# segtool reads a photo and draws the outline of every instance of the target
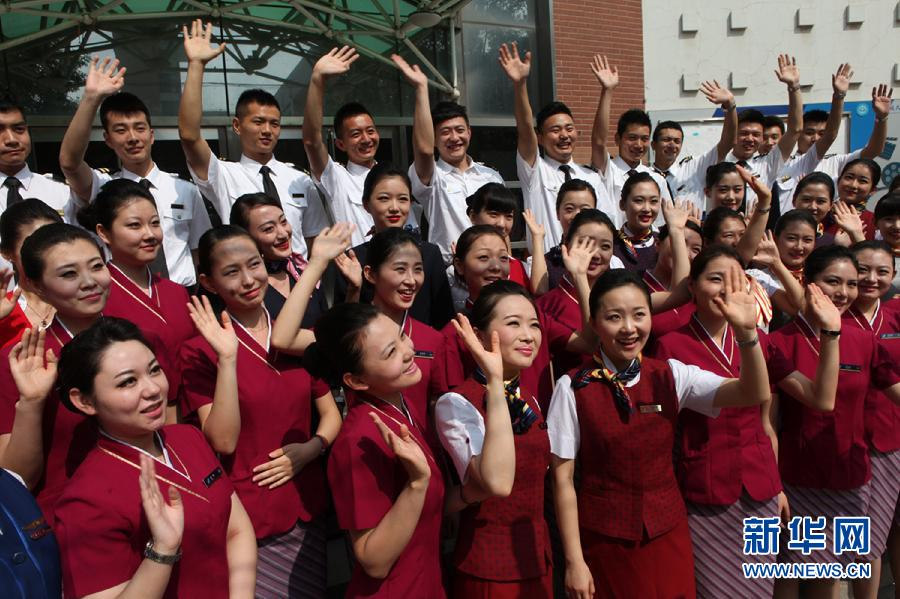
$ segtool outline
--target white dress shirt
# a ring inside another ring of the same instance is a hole
[[[781,151],[776,145],[769,153],[762,155],[756,155],[746,161],[748,168],[753,175],[757,177],[767,186],[771,189],[784,169],[786,164]],[[755,206],[757,199],[756,193],[748,186],[746,186],[745,195],[745,200],[746,212],[749,216]],[[730,151],[725,160],[734,163],[740,162]]]
[[[169,279],[184,286],[193,286],[196,282],[196,275],[191,251],[197,248],[200,238],[211,226],[208,213],[197,186],[174,175],[161,171],[155,163],[146,177],[142,177],[126,169],[110,174],[94,169],[91,193],[92,202],[103,185],[112,179],[121,178],[137,182],[145,178],[151,183],[150,191],[154,198],[159,215],[164,237],[163,243]]]
[[[522,187],[525,208],[532,210],[537,222],[543,224],[545,229],[544,248],[545,253],[562,241],[562,230],[556,210],[556,202],[559,189],[565,181],[565,174],[560,168],[563,164],[551,158],[538,155],[533,166],[528,164],[517,151],[516,156],[517,174]],[[604,212],[615,222],[618,208],[611,200],[599,175],[593,170],[571,161],[566,165],[571,168],[571,178],[585,180],[594,188],[597,199],[596,208]]]
[[[836,182],[846,164],[861,157],[861,150],[842,154],[833,154],[820,158],[814,144],[803,154],[796,154],[790,157],[776,181],[780,191],[779,200],[782,215],[793,208],[793,196],[795,192],[797,183],[804,177],[813,172],[822,172],[828,175]]]
[[[452,260],[451,244],[455,243],[463,231],[472,225],[467,213],[466,198],[472,195],[481,187],[490,182],[503,183],[503,179],[497,171],[473,160],[467,156],[470,167],[463,171],[439,159],[435,162],[430,184],[426,185],[421,182],[415,170],[415,164],[410,165],[409,170],[413,196],[424,207],[424,213],[429,225],[428,241],[438,246],[446,264],[450,264]]]
[[[700,157],[687,156],[673,164],[667,172],[659,169],[655,166],[651,167],[655,173],[663,177],[668,184],[670,194],[674,194],[674,199],[689,201],[700,210],[701,214],[705,211],[706,205],[705,188],[707,168],[716,164],[718,157],[718,147],[714,146]]]
[[[84,204],[74,196],[68,185],[54,180],[47,176],[34,173],[26,165],[13,176],[21,183],[19,193],[22,199],[37,198],[58,212],[65,222],[71,224],[77,224],[76,215],[79,208]],[[5,211],[7,206],[7,197],[9,189],[2,184],[9,176],[0,173],[0,212]]]
[[[320,203],[318,193],[309,175],[273,158],[266,164],[271,170],[270,176],[277,190],[285,215],[293,230],[292,241],[292,251],[307,256],[305,237],[315,237],[328,223],[310,217],[308,206]],[[215,207],[223,223],[229,223],[231,208],[237,198],[245,194],[263,192],[263,179],[260,170],[262,164],[242,154],[239,162],[224,161],[211,154],[208,170],[208,180],[201,180],[192,169],[191,175],[201,192]]]

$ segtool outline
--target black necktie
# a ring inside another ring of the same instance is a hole
[[[748,161],[742,159],[742,160],[737,161],[737,165],[742,167],[743,168],[750,170],[750,167]]]
[[[3,184],[7,189],[7,200],[6,207],[8,208],[13,205],[22,201],[23,199],[19,190],[22,186],[22,184],[16,177],[7,177]]]
[[[164,249],[164,244],[161,240],[157,254],[153,261],[149,266],[151,273],[158,274],[160,277],[168,279],[169,275]],[[143,178],[138,182],[142,187],[152,194],[152,184],[147,178]]]
[[[564,173],[565,182],[568,182],[572,180],[572,168],[568,165],[560,165],[558,169]]]
[[[675,196],[668,178],[670,174],[670,170],[663,170],[653,165],[653,170],[662,177],[665,183],[667,188],[670,195],[670,199],[674,202]]]
[[[630,169],[630,170],[626,172],[626,180],[637,174],[639,172],[635,169]]]
[[[272,199],[280,201],[280,198],[276,187],[271,177],[271,169],[267,166],[263,165],[259,171],[262,176],[264,193]]]

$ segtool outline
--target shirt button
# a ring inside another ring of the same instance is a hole
[[[26,560],[26,554],[23,552],[17,552],[12,555],[12,560],[14,564],[21,564],[25,562]]]

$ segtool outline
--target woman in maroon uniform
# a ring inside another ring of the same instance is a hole
[[[63,222],[58,213],[39,199],[29,198],[10,206],[0,214],[0,252],[5,260],[12,264],[16,280],[16,289],[6,294],[6,300],[0,303],[0,314],[6,313],[0,320],[0,347],[15,344],[21,337],[24,330],[31,328],[46,329],[52,320],[56,309],[41,298],[24,273],[21,260],[21,248],[24,240],[36,230],[46,224]],[[8,275],[0,280],[0,290],[7,290],[10,280]]]
[[[770,342],[789,358],[800,372],[810,376],[825,353],[835,346],[839,347],[840,365],[835,400],[832,409],[823,411],[823,406],[811,406],[794,392],[779,390],[777,409],[781,425],[779,437],[779,468],[793,517],[827,518],[825,533],[829,549],[833,543],[833,518],[839,516],[859,517],[866,514],[870,475],[869,449],[866,442],[865,405],[870,388],[881,389],[891,401],[900,401],[900,380],[887,350],[871,331],[850,326],[820,327],[805,309],[793,322],[770,335]],[[833,245],[818,248],[811,253],[805,263],[805,281],[819,286],[843,315],[858,297],[858,262],[847,248]],[[780,560],[791,562],[838,562],[846,564],[854,560],[857,555],[847,552],[836,555],[813,552],[805,556],[781,543]],[[831,597],[838,580],[820,579],[807,583],[812,597]],[[776,592],[796,594],[796,581],[782,579],[776,582]]]
[[[440,468],[424,434],[424,416],[403,398],[406,390],[420,382],[421,372],[415,360],[414,347],[393,321],[370,304],[339,304],[327,312],[316,324],[317,341],[306,349],[303,360],[312,373],[353,390],[355,397],[332,449],[328,464],[328,476],[339,524],[348,531],[356,562],[346,597],[425,597],[439,599],[445,596],[441,578],[439,546],[444,494],[444,484]]]
[[[653,226],[662,207],[659,186],[648,171],[635,174],[628,178],[623,185],[619,205],[625,216],[625,222],[617,233],[615,241],[615,255],[622,260],[625,269],[640,273],[653,267],[656,263],[658,251],[656,234],[653,230]]]
[[[881,558],[885,551],[900,497],[900,406],[895,405],[876,389],[869,389],[864,410],[865,432],[868,446],[872,477],[870,483],[867,515],[871,518],[871,551],[866,557],[873,566],[870,579],[854,581],[854,596],[865,597],[877,594],[881,571]],[[869,331],[876,336],[895,364],[900,361],[900,299],[881,300],[890,290],[895,273],[894,259],[890,247],[882,241],[865,241],[850,247],[859,264],[858,297],[844,314],[843,325]]]
[[[678,410],[687,407],[715,417],[721,408],[761,404],[769,399],[768,378],[756,328],[754,300],[747,294],[742,270],[737,266],[725,274],[724,294],[714,300],[736,332],[743,365],[739,378],[726,378],[673,359],[663,361],[640,356],[651,330],[650,300],[647,288],[635,274],[620,270],[606,272],[595,284],[590,297],[592,323],[601,343],[592,365],[561,377],[556,387],[548,416],[557,515],[566,557],[566,588],[569,596],[582,598],[599,597],[692,597],[695,593],[692,552],[686,513],[673,470],[672,450]],[[577,492],[574,481],[575,458],[581,465]]]
[[[94,424],[82,415],[62,409],[55,389],[45,398],[29,398],[20,396],[11,375],[9,363],[10,346],[0,353],[0,466],[20,474],[34,494],[49,524],[54,523],[54,506],[66,483],[92,446],[96,437]],[[22,246],[21,255],[24,274],[42,298],[56,309],[55,317],[45,331],[47,353],[58,356],[62,348],[78,333],[88,328],[102,316],[110,283],[110,275],[96,241],[82,228],[56,222],[40,228],[27,238]]]
[[[109,297],[103,314],[133,321],[145,334],[150,333],[163,341],[165,354],[161,361],[168,374],[172,398],[176,397],[180,379],[177,357],[177,349],[196,333],[186,306],[189,296],[185,287],[150,271],[162,250],[163,233],[153,195],[139,183],[125,179],[114,179],[103,186],[95,199],[78,213],[79,223],[89,231],[95,232],[108,248],[111,259],[107,264],[111,278]],[[174,404],[170,413],[170,422],[174,422]]]
[[[133,323],[115,318],[104,318],[76,336],[62,351],[59,364],[59,385],[64,406],[97,422],[99,440],[69,482],[57,505],[55,530],[60,546],[66,597],[127,595],[133,592],[160,597],[254,597],[256,549],[252,525],[233,488],[199,430],[187,425],[164,426],[168,382],[151,348]],[[36,351],[28,358],[17,355],[17,382],[25,375],[32,386],[40,382],[48,388],[53,382],[53,368],[43,368],[42,352]]]
[[[191,314],[201,335],[189,341],[182,348],[184,412],[197,420],[212,448],[221,454],[225,473],[229,476],[253,523],[259,547],[257,583],[259,596],[281,597],[299,593],[324,596],[326,576],[324,523],[321,519],[328,501],[321,456],[340,429],[340,415],[327,385],[310,377],[293,359],[286,360],[270,346],[271,320],[262,300],[269,280],[256,244],[243,229],[228,225],[210,230],[201,237],[199,245],[199,281],[204,288],[218,296],[225,305],[221,325],[207,300],[193,299]],[[326,229],[314,245],[312,260],[320,264],[329,260],[321,257],[329,248],[346,249],[350,233],[342,237],[331,236]],[[311,419],[314,408],[320,417],[317,428],[312,428]]]
[[[541,344],[542,332],[536,309],[526,290],[511,281],[498,281],[484,288],[472,310],[470,321],[461,315],[459,333],[479,365],[469,379],[439,399],[434,409],[442,444],[450,456],[461,484],[457,489],[463,507],[454,557],[455,571],[451,579],[452,596],[458,598],[552,598],[552,577],[550,541],[546,522],[540,517],[544,504],[544,483],[549,460],[549,441],[535,390],[520,380],[521,373],[531,365]]]
[[[793,202],[794,208],[809,210],[812,214],[817,224],[815,248],[832,245],[840,229],[832,211],[835,193],[835,186],[831,176],[821,172],[813,172],[802,178],[797,184],[794,191]]]
[[[784,213],[776,223],[773,233],[780,259],[791,274],[798,282],[803,283],[803,268],[806,259],[815,247],[816,231],[816,222],[809,210],[795,209]]]
[[[787,500],[781,490],[775,451],[777,439],[769,420],[769,402],[760,407],[724,408],[716,419],[692,410],[681,410],[678,419],[680,436],[676,440],[676,474],[686,503],[694,553],[698,597],[713,598],[728,595],[770,597],[775,583],[772,579],[751,579],[737,576],[743,562],[763,561],[774,562],[776,556],[748,556],[743,554],[743,518],[776,516],[780,513],[788,520]],[[692,264],[690,283],[695,309],[689,323],[659,339],[654,357],[661,359],[674,358],[685,364],[693,364],[722,377],[738,377],[742,365],[735,332],[713,299],[721,295],[727,273],[740,266],[740,257],[732,248],[719,245],[704,249]],[[764,332],[758,331],[767,361],[770,382],[777,387],[793,391],[813,402],[828,403],[834,395],[838,365],[836,352],[819,362],[817,384],[794,370],[788,359],[769,348]],[[834,325],[841,316],[829,302],[819,302],[828,312],[815,315],[820,323],[824,319]]]

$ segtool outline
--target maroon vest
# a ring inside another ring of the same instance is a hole
[[[597,380],[574,391],[580,431],[578,507],[579,527],[607,536],[632,541],[640,541],[645,535],[652,539],[672,529],[686,518],[686,510],[673,471],[673,456],[674,432],[678,409],[678,400],[671,371],[665,362],[646,357],[642,360],[640,381],[626,391],[635,405],[635,411],[625,420],[617,408],[609,384]],[[661,406],[661,411],[656,412],[640,406]],[[577,381],[577,373],[571,372],[572,379]]]
[[[503,498],[495,497],[469,507],[462,512],[454,559],[459,570],[472,576],[495,581],[514,581],[544,576],[551,559],[549,537],[546,523],[543,517],[544,501],[544,482],[550,460],[550,447],[548,434],[535,397],[527,388],[521,388],[522,396],[539,416],[525,434],[514,435],[516,468],[514,484],[510,495]],[[453,390],[470,401],[485,418],[485,387],[471,378]]]
[[[711,418],[689,409],[682,410],[679,414],[678,458],[676,462],[677,476],[685,499],[691,502],[710,505],[732,505],[738,501],[744,488],[753,499],[760,501],[768,500],[778,494],[782,488],[776,460],[772,445],[762,426],[761,409],[757,406],[738,408],[723,408],[717,418]],[[731,330],[726,338],[725,356],[693,318],[688,324],[660,339],[656,356],[663,358],[674,358],[686,364],[694,364],[717,375],[729,378],[738,378],[740,371],[740,353]]]

